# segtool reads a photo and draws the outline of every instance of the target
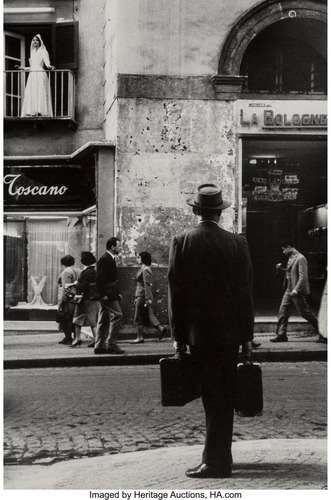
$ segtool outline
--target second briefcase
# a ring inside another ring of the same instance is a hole
[[[191,355],[187,355],[183,359],[171,358],[160,358],[161,392],[161,401],[163,406],[182,406],[191,401],[201,396],[201,389],[198,380],[198,376],[195,364],[192,359]]]
[[[240,416],[251,417],[262,414],[263,406],[263,396],[262,375],[261,366],[257,363],[252,363],[248,364],[240,363],[237,366],[237,382],[235,406],[235,410]]]

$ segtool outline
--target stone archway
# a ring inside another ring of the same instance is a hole
[[[229,33],[222,47],[218,71],[218,76],[225,78],[240,76],[240,68],[243,56],[250,42],[262,31],[273,23],[286,19],[293,18],[310,19],[326,23],[327,21],[327,3],[320,0],[266,0],[250,10],[243,15]]]

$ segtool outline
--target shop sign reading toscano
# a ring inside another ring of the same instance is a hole
[[[69,188],[63,185],[61,186],[53,185],[49,186],[45,185],[24,186],[20,185],[19,180],[22,176],[22,174],[8,174],[4,176],[3,183],[8,186],[8,195],[17,197],[24,196],[63,196]]]

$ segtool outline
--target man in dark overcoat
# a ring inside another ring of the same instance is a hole
[[[188,202],[193,208],[194,213],[201,219],[197,227],[173,239],[170,250],[168,278],[169,282],[169,303],[170,321],[177,357],[184,357],[188,345],[197,365],[202,389],[202,398],[206,419],[206,439],[201,464],[187,471],[186,475],[193,478],[216,477],[230,477],[232,473],[232,457],[231,453],[237,356],[241,344],[247,359],[251,358],[254,318],[252,294],[252,267],[247,243],[244,237],[227,231],[218,226],[222,211],[230,205],[222,199],[222,193],[213,183],[199,186],[196,199]]]
[[[118,284],[116,260],[116,256],[118,253],[118,238],[112,237],[106,242],[106,251],[97,262],[96,288],[100,298],[100,306],[97,325],[94,352],[96,354],[121,354],[124,352],[117,344],[117,339],[120,325],[123,315],[120,303],[121,297],[118,288]]]

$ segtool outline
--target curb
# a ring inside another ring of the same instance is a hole
[[[185,470],[201,456],[203,445],[164,447],[142,451],[115,454],[79,459],[72,459],[47,465],[15,466],[4,466],[4,488],[15,489],[97,490],[138,489],[150,491],[174,489],[184,491],[175,498],[202,498],[204,494],[196,495],[185,495],[185,490],[202,490],[211,489],[216,493],[209,498],[224,498],[223,490],[296,490],[316,490],[327,489],[327,439],[270,439],[260,440],[237,441],[233,443],[233,455],[234,459],[233,476],[229,478],[190,479],[185,476]],[[156,494],[145,498],[162,498]],[[312,498],[318,496],[311,493]]]
[[[158,365],[161,358],[171,357],[168,352],[164,354],[141,354],[119,355],[98,355],[79,357],[45,358],[20,359],[8,360],[4,360],[4,369],[36,368],[61,367],[108,366],[153,365]],[[327,350],[321,351],[275,351],[255,352],[253,358],[255,362],[288,362],[327,361]]]

